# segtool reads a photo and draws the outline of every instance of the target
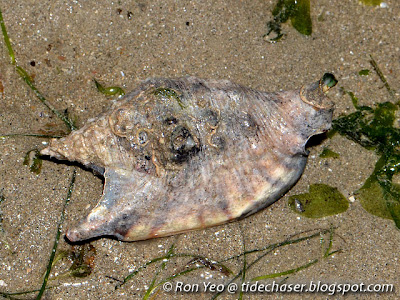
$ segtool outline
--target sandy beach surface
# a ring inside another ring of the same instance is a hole
[[[288,22],[282,26],[285,36],[279,43],[269,43],[264,37],[275,1],[123,1],[68,1],[0,0],[0,6],[18,63],[34,78],[35,85],[56,108],[76,118],[79,127],[108,108],[112,99],[96,91],[93,81],[94,77],[106,86],[121,86],[128,92],[147,77],[176,77],[189,75],[214,79],[228,79],[246,86],[268,91],[289,90],[319,79],[326,72],[334,73],[340,82],[328,95],[335,103],[334,118],[354,111],[350,97],[344,94],[341,87],[354,93],[362,104],[369,105],[393,100],[370,64],[370,54],[374,58],[399,98],[400,87],[400,1],[390,0],[376,7],[362,5],[357,1],[311,1],[312,36],[300,35]],[[211,299],[215,293],[204,291],[204,284],[227,284],[242,269],[244,263],[250,264],[266,252],[257,252],[224,262],[234,274],[192,257],[171,258],[163,268],[162,261],[149,265],[119,288],[115,288],[125,277],[152,259],[164,256],[173,244],[175,253],[188,253],[218,261],[237,255],[246,250],[261,249],[280,242],[335,227],[331,251],[341,250],[327,258],[323,257],[329,238],[329,234],[299,243],[276,248],[256,262],[245,274],[245,283],[258,276],[294,269],[319,259],[313,265],[299,272],[259,282],[267,283],[318,284],[328,286],[343,284],[393,284],[394,293],[346,293],[346,299],[394,299],[400,297],[400,265],[399,256],[400,234],[393,221],[379,218],[365,211],[354,193],[372,172],[378,155],[337,134],[332,139],[321,139],[309,148],[309,160],[302,178],[283,198],[264,210],[241,221],[170,237],[129,243],[103,238],[90,242],[95,250],[92,273],[84,278],[64,276],[49,281],[45,299],[142,299],[153,282],[159,285],[148,299]],[[33,174],[23,163],[25,154],[32,149],[44,149],[49,139],[30,137],[0,138],[0,191],[4,198],[0,204],[2,232],[0,242],[0,292],[13,292],[40,289],[46,269],[73,171],[78,171],[75,184],[61,232],[83,217],[96,203],[102,192],[102,180],[88,171],[73,165],[44,161],[40,175]],[[0,135],[12,133],[66,132],[66,126],[37,100],[34,94],[18,75],[11,63],[2,38],[0,44],[0,78],[2,89],[0,96]],[[292,212],[287,204],[289,195],[307,192],[309,184],[322,183],[335,187],[348,199],[353,199],[348,210],[341,214],[320,219],[307,219]],[[243,294],[243,299],[342,299],[342,293],[273,293],[248,291]],[[70,259],[63,259],[54,265],[50,278],[66,273],[71,265]],[[203,263],[206,267],[169,281],[168,277]],[[336,159],[325,159],[318,157],[325,146],[341,155]],[[61,237],[57,252],[72,250],[71,246]],[[238,299],[241,294],[224,292],[218,299]],[[33,299],[36,294],[14,296],[18,299]],[[361,69],[370,69],[368,77],[357,74]],[[179,284],[193,292],[176,292]],[[163,285],[164,280],[171,284],[172,291]],[[241,284],[240,277],[235,282]]]

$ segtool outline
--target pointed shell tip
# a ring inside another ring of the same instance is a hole
[[[69,241],[73,243],[79,242],[88,239],[88,238],[82,236],[81,232],[76,228],[72,228],[67,230],[65,235],[68,240]]]

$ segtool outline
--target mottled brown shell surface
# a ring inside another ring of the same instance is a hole
[[[67,236],[72,242],[105,235],[114,236],[122,240],[142,240],[220,224],[253,213],[277,200],[297,181],[303,171],[306,161],[305,144],[310,136],[323,132],[330,128],[332,113],[332,105],[324,94],[325,85],[321,81],[294,91],[271,93],[262,92],[246,88],[228,81],[208,81],[192,77],[174,79],[155,78],[146,80],[135,90],[113,104],[109,111],[90,121],[82,128],[59,140],[52,140],[50,146],[41,153],[61,159],[77,161],[103,174],[105,178],[104,193],[97,206],[75,227],[68,230]]]

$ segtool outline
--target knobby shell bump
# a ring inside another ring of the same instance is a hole
[[[53,139],[41,153],[62,160],[77,161],[104,176],[105,180],[103,195],[94,209],[75,226],[67,230],[66,237],[73,242],[101,236],[112,236],[125,241],[141,240],[171,235],[185,231],[217,225],[253,214],[274,202],[293,186],[302,174],[307,161],[306,142],[311,136],[327,131],[331,126],[333,104],[324,94],[338,82],[332,74],[326,73],[321,80],[296,90],[270,93],[250,89],[225,80],[206,80],[190,77],[175,79],[151,78],[144,81],[133,91],[120,100],[115,102],[107,112],[90,121],[82,128],[61,139]]]

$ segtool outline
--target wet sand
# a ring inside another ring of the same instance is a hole
[[[33,77],[37,87],[55,107],[76,117],[79,126],[105,110],[110,104],[110,98],[99,93],[94,86],[93,77],[107,86],[121,86],[127,91],[132,90],[140,80],[153,76],[172,77],[192,75],[204,78],[226,79],[258,89],[270,91],[292,89],[318,79],[326,72],[332,72],[339,80],[339,85],[328,94],[336,104],[335,117],[354,111],[350,98],[342,93],[340,87],[353,92],[366,105],[392,100],[369,62],[369,54],[374,57],[393,89],[399,93],[400,47],[400,2],[386,0],[386,8],[365,6],[355,1],[312,1],[313,34],[308,37],[299,34],[288,24],[282,25],[286,35],[281,42],[272,45],[263,38],[275,1],[118,1],[50,1],[2,1],[0,5],[18,62]],[[392,221],[378,218],[366,212],[356,198],[345,213],[321,219],[300,218],[287,207],[288,195],[307,192],[309,184],[324,183],[336,187],[349,199],[371,173],[378,156],[336,134],[332,139],[324,139],[310,148],[309,162],[301,179],[289,193],[270,207],[239,222],[170,237],[131,243],[125,243],[103,238],[90,243],[96,248],[95,266],[91,275],[84,278],[65,277],[49,282],[49,286],[59,286],[46,292],[46,299],[140,299],[144,295],[161,263],[150,266],[116,291],[116,284],[131,272],[153,258],[161,256],[174,244],[176,253],[192,253],[218,260],[240,254],[245,243],[246,250],[258,249],[307,231],[336,227],[332,249],[342,251],[324,259],[318,238],[311,241],[277,249],[264,258],[246,273],[246,280],[262,275],[296,268],[318,258],[319,262],[289,277],[287,282],[296,283],[322,282],[328,284],[338,283],[393,284],[397,292],[379,295],[380,299],[393,299],[399,296],[399,255],[400,233]],[[69,225],[74,224],[94,206],[102,193],[102,181],[90,172],[74,166],[44,160],[40,175],[32,174],[23,163],[25,153],[32,149],[45,147],[47,140],[33,137],[17,137],[0,140],[0,188],[5,200],[1,203],[3,236],[0,245],[0,292],[12,292],[39,288],[48,262],[62,208],[73,170],[77,170],[76,182],[63,226],[63,232]],[[5,90],[1,96],[0,133],[37,133],[43,131],[66,131],[65,125],[44,107],[16,73],[2,40],[0,56],[0,79]],[[184,283],[227,282],[227,277],[219,271],[205,268],[178,278]],[[263,296],[273,299],[327,299],[329,294],[246,293],[243,299],[258,299]],[[211,299],[212,293],[164,293],[161,287],[154,299]],[[170,261],[158,276],[157,282],[173,274],[184,270],[189,258]],[[340,154],[339,159],[323,159],[318,156],[325,146]],[[53,270],[53,275],[69,270],[70,260],[62,260]],[[243,265],[242,258],[225,263],[236,274]],[[378,294],[350,293],[346,299],[377,298]],[[61,238],[58,250],[67,250],[72,247]],[[236,299],[239,295],[225,293],[220,299]],[[358,76],[361,69],[371,69],[369,76]],[[4,238],[9,242],[13,255],[6,249]],[[246,255],[249,264],[257,255]],[[343,297],[335,294],[334,299]]]

